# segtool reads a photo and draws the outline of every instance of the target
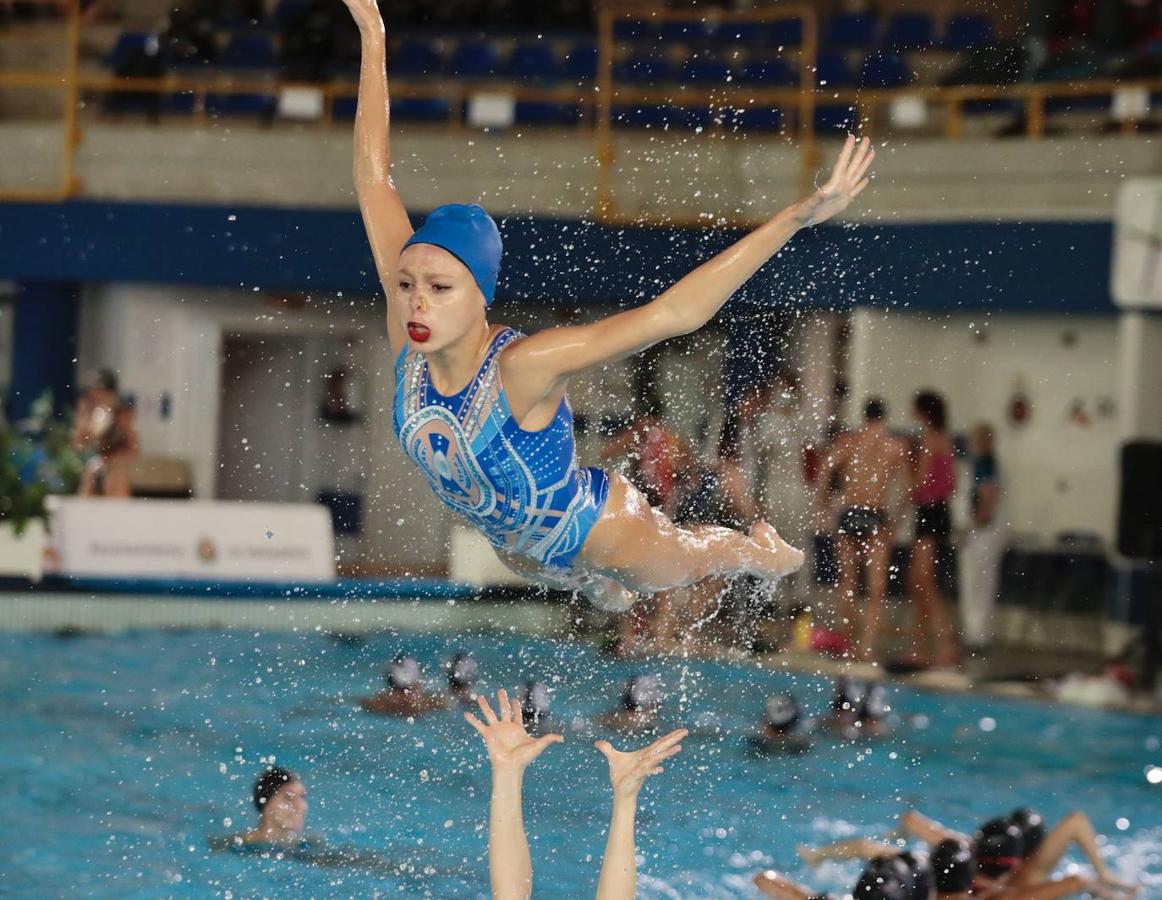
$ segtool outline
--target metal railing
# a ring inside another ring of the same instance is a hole
[[[813,9],[782,6],[756,12],[716,14],[720,24],[771,23],[794,18],[802,22],[802,39],[794,57],[799,87],[759,87],[747,84],[643,86],[615,80],[615,24],[622,20],[647,20],[652,24],[701,21],[706,13],[619,2],[603,2],[598,13],[598,75],[595,85],[538,86],[488,80],[426,78],[422,83],[394,78],[390,89],[394,100],[439,100],[448,107],[443,126],[455,131],[465,126],[465,108],[480,94],[502,93],[515,102],[549,103],[578,108],[576,129],[594,132],[597,162],[596,216],[604,222],[649,224],[649,216],[627,215],[618,210],[613,185],[617,157],[616,108],[635,105],[730,110],[777,108],[788,113],[789,125],[779,133],[798,144],[801,189],[809,189],[820,161],[814,115],[820,105],[851,105],[862,133],[875,135],[882,121],[883,110],[904,99],[918,101],[942,115],[939,132],[952,141],[963,136],[971,103],[1005,103],[1014,119],[1019,114],[1026,137],[1044,137],[1052,102],[1063,100],[1113,100],[1120,91],[1162,92],[1162,79],[1022,83],[1017,85],[915,86],[886,89],[825,89],[815,85],[818,27]],[[75,155],[81,136],[77,117],[82,97],[157,96],[157,111],[163,111],[163,97],[188,96],[188,115],[194,124],[206,122],[215,99],[235,95],[261,96],[270,100],[271,110],[281,93],[294,89],[312,92],[320,100],[319,126],[334,125],[336,101],[357,97],[357,84],[348,80],[304,83],[272,77],[256,78],[217,72],[210,74],[171,73],[157,78],[121,77],[101,72],[83,72],[79,66],[80,14],[78,0],[33,0],[63,10],[58,36],[66,57],[63,68],[52,71],[0,71],[0,89],[48,89],[62,93],[60,125],[63,141],[58,182],[49,188],[0,187],[0,200],[58,200],[79,194],[82,187],[75,173]],[[1131,113],[1122,115],[1116,124],[1120,133],[1134,133],[1140,121]],[[705,225],[705,220],[665,218],[667,224]],[[712,119],[707,130],[730,130],[729,124],[716,125]]]

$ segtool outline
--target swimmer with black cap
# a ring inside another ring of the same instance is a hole
[[[475,697],[473,686],[476,680],[479,668],[477,660],[469,651],[458,651],[446,664],[449,704],[454,707],[467,708],[475,706]]]
[[[852,897],[858,900],[932,900],[934,882],[930,866],[923,855],[893,852],[870,860],[852,892]],[[755,875],[753,882],[762,893],[777,900],[830,900],[829,895],[819,893],[771,870],[765,870]]]
[[[764,702],[763,718],[758,731],[747,738],[753,748],[765,754],[796,754],[808,752],[813,744],[810,734],[810,722],[803,715],[802,709],[794,696],[788,693],[780,693],[770,697]]]
[[[478,205],[439,206],[415,232],[392,178],[384,26],[376,0],[345,0],[361,34],[361,64],[355,125],[354,183],[366,231],[387,300],[387,328],[395,377],[394,432],[438,498],[482,533],[509,567],[548,586],[584,592],[597,607],[626,610],[640,595],[692,584],[707,577],[749,574],[774,581],[799,569],[804,554],[783,541],[768,522],[755,522],[746,533],[711,525],[678,528],[622,476],[578,465],[567,391],[571,379],[636,355],[657,343],[703,328],[735,293],[798,232],[839,215],[866,187],[874,153],[869,139],[849,136],[828,179],[816,191],[780,212],[647,303],[586,325],[549,328],[528,336],[488,321],[487,313],[496,293],[502,250],[501,234],[491,217]],[[552,282],[554,266],[571,265],[568,257],[542,262],[546,284]]]
[[[541,681],[530,679],[525,684],[522,690],[520,701],[522,713],[527,730],[534,736],[560,730],[551,717],[551,694],[547,685]]]
[[[935,845],[944,840],[952,840],[971,844],[978,866],[973,896],[983,896],[985,892],[994,891],[989,895],[1034,900],[1052,900],[1084,892],[1102,896],[1133,896],[1138,890],[1137,886],[1114,878],[1100,852],[1093,826],[1081,812],[1070,813],[1047,834],[1043,834],[1043,826],[1036,821],[1041,817],[1030,809],[1019,809],[1018,815],[990,820],[979,829],[973,842],[967,837],[913,810],[901,815],[900,824],[902,832]],[[1096,880],[1077,874],[1054,880],[1053,874],[1071,843],[1079,847],[1096,872]],[[1025,846],[1026,832],[1037,844],[1030,852]]]
[[[640,674],[632,677],[627,683],[622,691],[620,707],[598,717],[597,722],[608,729],[630,733],[651,731],[657,729],[658,717],[663,697],[662,684],[657,676],[649,674]]]
[[[417,660],[410,656],[400,653],[386,667],[384,673],[386,689],[373,696],[360,700],[360,706],[366,711],[375,714],[410,717],[448,708],[444,697],[426,692],[422,683],[422,671]]]

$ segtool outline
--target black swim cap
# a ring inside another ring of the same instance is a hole
[[[415,658],[400,653],[387,666],[384,673],[384,680],[391,689],[407,689],[415,686],[419,683],[421,676],[421,670],[418,662]]]
[[[967,892],[972,888],[976,875],[977,865],[970,846],[965,841],[956,839],[945,839],[936,846],[932,853],[931,860],[935,875],[936,888],[939,893],[954,893]]]
[[[862,874],[853,892],[854,900],[911,900],[906,885],[911,879],[908,865],[897,856],[879,858],[870,862]]]
[[[1010,815],[1010,820],[1021,830],[1024,842],[1023,858],[1028,859],[1039,848],[1045,836],[1044,820],[1040,813],[1030,808],[1024,807],[1014,810]]]
[[[850,712],[859,713],[862,709],[864,698],[867,692],[867,685],[862,681],[844,676],[837,679],[831,705],[832,710],[836,712]]]
[[[640,710],[653,710],[661,705],[662,694],[660,681],[656,675],[636,675],[629,681],[623,693],[622,702],[625,709],[633,711]]]
[[[551,699],[547,686],[542,682],[531,680],[526,683],[521,699],[522,713],[526,722],[535,722],[548,715]]]
[[[801,721],[801,709],[795,698],[790,693],[781,693],[768,698],[764,705],[764,718],[767,725],[779,731],[789,732]]]
[[[260,774],[256,780],[253,791],[253,802],[257,810],[261,813],[269,800],[285,785],[297,780],[297,776],[284,768],[277,766],[270,766]]]
[[[879,721],[891,710],[887,702],[886,690],[881,683],[873,683],[867,686],[859,708],[859,718],[864,721]]]
[[[464,689],[470,687],[477,677],[478,667],[477,659],[470,653],[465,651],[461,651],[456,653],[446,666],[449,686],[456,689]]]
[[[991,820],[983,825],[976,835],[976,852],[979,869],[982,873],[990,877],[996,877],[1012,871],[1020,865],[1024,857],[1024,842],[1020,828],[1008,818]]]
[[[909,878],[905,885],[909,900],[931,900],[935,887],[935,875],[928,854],[920,852],[906,851],[898,855],[899,859],[908,867]]]

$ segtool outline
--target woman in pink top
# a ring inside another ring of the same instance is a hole
[[[916,663],[948,667],[957,665],[957,654],[945,603],[937,580],[937,557],[951,534],[949,501],[955,489],[954,451],[952,441],[946,429],[946,406],[943,396],[925,389],[917,394],[913,411],[922,426],[914,474],[912,498],[916,511],[915,531],[908,577],[908,590],[913,603],[913,657]],[[934,652],[931,656],[923,651],[926,627],[930,631]]]

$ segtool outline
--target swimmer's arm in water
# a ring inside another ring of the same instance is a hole
[[[781,900],[809,900],[813,897],[818,896],[809,889],[796,883],[772,870],[766,870],[755,875],[753,882],[764,895]]]
[[[797,845],[796,853],[809,865],[816,866],[825,861],[844,861],[854,859],[869,860],[893,856],[899,853],[899,848],[894,846],[867,838],[861,838],[837,842],[817,848],[812,848],[805,845]]]
[[[686,276],[649,303],[588,325],[546,329],[512,345],[502,358],[503,374],[511,401],[515,384],[521,396],[519,404],[529,409],[554,396],[562,396],[568,379],[582,372],[630,357],[664,340],[698,330],[710,320],[743,283],[782,248],[798,230],[825,221],[843,210],[868,185],[867,173],[874,156],[870,141],[849,136],[827,183],[809,197],[789,207]]]
[[[970,840],[967,836],[951,829],[934,820],[929,818],[914,810],[910,810],[902,815],[900,819],[900,829],[903,833],[924,841],[933,846],[946,839],[965,841]]]
[[[526,900],[532,895],[532,864],[522,816],[522,787],[525,768],[552,743],[564,741],[560,734],[548,734],[536,739],[529,736],[524,726],[520,701],[510,698],[502,688],[497,695],[500,714],[499,719],[483,696],[476,697],[485,722],[466,712],[464,717],[481,735],[485,742],[492,769],[492,784],[489,827],[489,865],[493,900]]]
[[[413,232],[407,213],[392,181],[389,131],[390,115],[386,68],[386,39],[384,25],[375,0],[344,0],[359,29],[361,40],[361,61],[354,134],[354,181],[361,214],[378,273],[387,298],[387,327],[393,360],[407,343],[407,335],[402,317],[394,313],[395,270],[404,245]]]
[[[661,762],[681,751],[680,741],[689,733],[684,729],[678,729],[646,747],[636,751],[624,752],[615,750],[608,741],[598,741],[595,745],[607,760],[614,797],[610,824],[600,877],[596,893],[596,900],[620,900],[636,896],[636,862],[634,840],[637,799],[640,789],[647,777],[662,773]]]

